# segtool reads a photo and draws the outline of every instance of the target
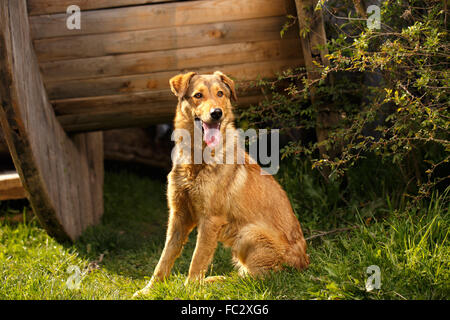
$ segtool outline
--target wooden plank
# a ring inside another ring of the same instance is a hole
[[[3,200],[21,199],[26,197],[25,189],[23,187],[18,174],[14,172],[8,172],[4,173],[0,173],[0,201]]]
[[[284,0],[251,0],[247,1],[235,0],[204,0],[200,1],[185,1],[143,6],[129,7],[82,12],[80,30],[69,30],[66,26],[67,14],[60,14],[36,16],[30,17],[32,38],[37,39],[67,36],[119,32],[137,30],[144,30],[174,26],[181,26],[239,20],[265,17],[282,16],[293,12],[288,12],[289,6]]]
[[[235,43],[204,47],[142,53],[125,54],[123,55],[60,61],[43,63],[40,65],[45,82],[55,81],[87,79],[140,74],[165,71],[197,68],[211,66],[282,59],[301,58],[299,39],[287,39],[285,40],[277,40]]]
[[[136,109],[141,111],[146,108],[148,114],[153,114],[160,117],[158,105],[172,105],[172,109],[176,104],[177,100],[168,88],[164,90],[151,91],[127,94],[91,97],[85,98],[80,98],[66,99],[53,101],[53,104],[55,111],[58,116],[67,115],[74,115],[108,113],[117,113],[131,111]],[[69,127],[65,127],[66,130],[70,131]],[[71,124],[66,122],[65,124]]]
[[[97,79],[91,79],[62,82],[50,82],[46,83],[47,91],[51,100],[58,100],[74,98],[101,96],[139,92],[154,90],[169,89],[169,79],[176,74],[184,71],[182,70],[176,70],[174,71],[161,72],[139,75],[112,77]],[[220,70],[240,82],[254,80],[258,78],[267,78],[274,77],[276,73],[288,68],[303,65],[303,59],[290,59],[286,60],[275,60],[252,63],[248,63],[232,65],[226,65],[191,69],[200,73],[210,73],[215,70]],[[57,108],[58,115],[61,110]]]
[[[101,133],[80,134],[72,140],[66,134],[57,119],[47,97],[35,55],[32,48],[25,0],[0,0],[0,93],[1,99],[0,120],[15,166],[34,212],[48,232],[59,240],[76,239],[87,226],[98,223],[103,211],[103,196],[101,190],[103,182],[103,142]]]
[[[301,43],[308,79],[312,81],[318,80],[321,76],[321,68],[317,66],[329,67],[330,63],[327,56],[328,50],[326,45],[327,41],[323,17],[322,10],[315,10],[318,0],[295,0],[298,16],[301,38]],[[328,103],[317,103],[316,133],[319,144],[319,151],[322,157],[333,158],[339,153],[339,145],[328,149],[321,142],[325,141],[329,136],[328,132],[339,123],[341,117],[331,101]],[[314,84],[310,89],[311,102],[315,105],[316,99],[316,90]],[[332,79],[330,74],[327,79],[332,85]],[[324,176],[328,176],[330,170],[326,169]]]
[[[144,112],[150,116],[153,115],[158,118],[162,116],[159,112],[162,110],[167,113],[169,118],[173,116],[177,100],[169,88],[163,90],[151,91],[129,94],[70,99],[58,100],[53,103],[58,116],[69,115],[83,115],[107,113],[109,114],[138,111],[140,116]],[[239,104],[243,103],[241,98],[252,95],[260,95],[260,89],[250,89],[248,85],[245,89],[239,88],[237,91],[239,95]],[[64,127],[67,131],[71,131],[68,127]],[[65,122],[65,124],[70,125],[70,123]],[[104,127],[100,127],[96,129],[101,129]]]
[[[34,45],[39,62],[86,58],[131,53],[209,46],[249,41],[275,40],[280,39],[280,31],[287,18],[283,16],[279,17],[273,17],[205,24],[188,26],[179,26],[156,29],[110,33],[35,40]],[[290,28],[283,38],[290,39],[297,36],[294,28]]]
[[[149,93],[120,96],[109,97],[113,100],[108,102],[115,106],[121,103],[128,107],[118,110],[98,112],[81,113],[58,116],[58,119],[67,131],[72,132],[103,130],[118,128],[146,126],[152,124],[165,123],[169,123],[173,121],[174,114],[176,107],[176,101],[156,103],[150,106],[148,104],[133,101],[133,99],[138,100],[136,96],[140,96],[143,102],[147,99],[142,97]],[[262,96],[259,94],[255,96],[247,96],[239,99],[239,106],[245,106],[257,103],[262,100]]]
[[[82,11],[106,8],[118,7],[127,6],[149,4],[178,1],[180,0],[27,0],[28,7],[28,11],[29,15],[40,15],[44,14],[65,13],[68,7],[72,5],[78,5]]]
[[[140,92],[91,97],[56,100],[52,101],[54,107],[60,121],[66,131],[85,131],[102,130],[132,126],[143,126],[156,123],[172,121],[174,114],[176,102],[176,98],[167,87],[168,79],[179,71],[160,73],[156,79],[154,74],[150,75],[159,90],[153,90]],[[237,81],[238,99],[237,106],[243,106],[261,101],[262,97],[258,88],[249,88],[247,80],[255,80],[259,78],[272,78],[276,73],[289,67],[303,66],[303,60],[299,60],[287,60],[228,66],[222,66],[217,68],[230,75]],[[217,69],[199,69],[198,73],[209,73]]]

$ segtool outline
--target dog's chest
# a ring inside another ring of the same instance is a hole
[[[188,177],[185,178],[190,187],[188,193],[190,198],[194,205],[200,203],[204,204],[208,204],[214,198],[218,191],[218,170],[215,168],[207,166],[206,165],[203,169]]]
[[[230,188],[229,183],[233,178],[235,170],[232,166],[204,166],[198,167],[183,168],[183,170],[178,170],[173,176],[176,188],[187,195],[190,202],[195,211],[199,214],[206,211],[215,210],[225,210],[229,206],[228,202],[230,201]]]

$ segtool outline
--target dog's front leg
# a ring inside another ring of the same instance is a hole
[[[161,281],[169,275],[175,261],[180,254],[187,239],[189,234],[195,225],[189,214],[171,210],[169,217],[169,221],[168,226],[165,245],[159,261],[155,269],[151,279],[145,288],[135,293],[133,297],[143,296],[148,294],[156,281]]]
[[[205,276],[208,267],[212,260],[217,244],[220,230],[225,223],[221,217],[206,217],[198,226],[198,232],[196,246],[191,263],[188,277],[186,283],[195,280],[202,280]]]

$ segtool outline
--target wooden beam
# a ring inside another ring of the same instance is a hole
[[[300,42],[296,39],[287,39],[285,40],[276,40],[252,42],[244,42],[205,47],[178,49],[171,50],[100,57],[42,63],[40,65],[45,82],[101,78],[115,76],[134,75],[147,73],[197,68],[211,66],[247,63],[271,60],[290,59],[300,58]]]
[[[103,212],[103,142],[101,133],[79,134],[70,139],[57,120],[47,97],[31,42],[26,4],[26,0],[0,0],[0,122],[15,166],[34,212],[43,226],[51,235],[60,240],[76,239],[87,226],[98,223]]]
[[[279,17],[269,17],[194,25],[180,26],[172,26],[164,28],[145,30],[119,32],[99,34],[40,39],[33,42],[39,62],[75,59],[143,52],[157,51],[219,45],[241,42],[272,40],[279,40],[282,27],[287,19],[284,15]],[[297,37],[295,30],[291,27],[282,39],[291,39]]]
[[[175,113],[176,101],[156,103],[151,106],[132,101],[125,102],[126,96],[113,96],[109,102],[113,105],[116,106],[122,102],[127,106],[122,108],[113,111],[93,112],[73,114],[59,116],[58,119],[67,131],[72,132],[82,132],[99,130],[103,130],[132,127],[144,127],[150,124],[165,123],[172,123]],[[262,96],[259,94],[255,96],[247,96],[239,99],[239,106],[244,106],[257,103],[262,100]],[[136,98],[136,93],[129,98]],[[102,98],[98,98],[97,102],[102,101]]]
[[[319,0],[295,0],[297,9],[300,32],[302,51],[309,79],[315,80],[320,77],[320,70],[317,65],[329,66],[329,61],[327,57],[328,51],[326,47],[326,42],[327,42],[323,19],[322,10],[315,8]]]
[[[32,36],[33,40],[38,39],[67,36],[73,36],[140,30],[145,30],[175,26],[182,26],[249,19],[265,17],[282,16],[290,13],[285,1],[263,0],[242,1],[238,0],[207,0],[205,1],[183,1],[155,5],[128,7],[81,12],[81,30],[70,30],[66,28],[67,14],[59,14],[36,16],[30,17]]]
[[[163,90],[155,90],[130,94],[102,96],[59,100],[54,101],[54,108],[58,117],[66,115],[76,115],[101,114],[106,113],[111,114],[118,113],[139,111],[139,116],[157,117],[161,117],[160,110],[164,110],[167,114],[166,118],[172,120],[176,108],[177,100],[169,88]],[[238,106],[248,101],[246,98],[250,96],[258,96],[262,99],[262,94],[260,89],[255,87],[249,88],[250,83],[239,83],[237,90],[238,100]],[[66,131],[70,131],[67,127],[63,126]],[[101,130],[102,126],[96,129]],[[154,121],[149,124],[154,124]]]
[[[301,43],[303,56],[307,73],[308,80],[314,81],[321,78],[321,66],[326,67],[331,65],[327,57],[328,53],[326,45],[327,41],[323,18],[322,9],[315,9],[319,0],[295,0],[298,16]],[[322,157],[329,157],[333,158],[337,155],[338,149],[328,149],[321,143],[328,138],[329,132],[339,121],[339,115],[334,108],[332,102],[326,103],[317,104],[317,110],[318,114],[316,124],[316,133],[319,144],[319,151]],[[312,103],[316,103],[316,89],[314,85],[310,87],[310,95]],[[332,80],[329,76],[328,81],[332,86]]]
[[[159,72],[137,75],[110,77],[95,79],[87,79],[70,81],[52,82],[46,82],[46,86],[48,94],[53,103],[56,100],[62,100],[66,99],[123,94],[156,90],[169,89],[169,79],[178,73],[183,72],[183,69],[171,71]],[[201,73],[211,73],[218,69],[227,74],[240,83],[255,80],[261,78],[274,78],[277,73],[290,67],[299,67],[303,65],[303,58],[293,59],[273,60],[251,63],[242,63],[230,65],[220,65],[189,69]],[[56,104],[55,109],[58,115],[60,111]]]
[[[23,187],[20,178],[18,174],[14,172],[4,172],[0,174],[0,201],[3,200],[21,199],[26,197],[25,189]]]
[[[65,13],[68,7],[72,5],[77,5],[83,11],[106,8],[129,6],[138,5],[149,4],[179,1],[177,0],[27,0],[28,7],[28,11],[29,15],[38,15],[60,13]]]
[[[131,126],[142,126],[162,122],[171,122],[175,113],[176,98],[170,90],[167,84],[169,79],[179,71],[159,73],[128,80],[128,89],[119,94],[113,90],[114,94],[109,95],[52,100],[52,103],[59,120],[66,131],[82,131],[103,130]],[[238,99],[237,103],[239,107],[257,103],[263,99],[260,89],[249,86],[253,80],[264,78],[274,78],[276,73],[289,67],[298,67],[303,65],[303,59],[268,61],[259,63],[222,66],[216,68],[233,77],[237,84]],[[102,84],[96,83],[91,83],[92,93],[108,91],[108,86],[120,88],[113,83],[117,80],[112,78]],[[200,73],[209,73],[217,69],[208,68],[196,70]],[[89,94],[89,83],[84,83],[83,86]],[[146,90],[149,82],[153,90]],[[72,82],[69,88],[77,85]],[[78,87],[77,91],[82,89]]]

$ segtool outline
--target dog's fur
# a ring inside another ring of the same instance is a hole
[[[306,252],[306,243],[298,220],[295,216],[285,192],[271,175],[262,175],[260,166],[250,162],[249,156],[245,154],[245,164],[174,164],[172,170],[168,176],[168,204],[170,209],[166,243],[160,259],[150,282],[139,294],[146,294],[154,283],[168,276],[175,260],[181,252],[190,232],[197,226],[198,232],[197,241],[189,271],[188,280],[203,280],[219,241],[225,245],[231,247],[233,259],[241,274],[260,275],[269,270],[278,270],[285,264],[301,270],[308,266],[309,258]],[[223,144],[228,146],[230,137],[225,134],[226,130],[234,131],[233,116],[231,101],[236,99],[234,83],[229,77],[218,71],[211,75],[198,75],[193,72],[177,75],[170,80],[171,89],[179,99],[174,122],[175,129],[186,129],[194,136],[195,120],[200,120],[204,123],[213,122],[209,112],[216,107],[222,109],[223,115],[220,120]],[[193,97],[199,92],[204,96],[200,98]],[[204,140],[201,148],[207,148]],[[231,145],[236,145],[234,140]]]

